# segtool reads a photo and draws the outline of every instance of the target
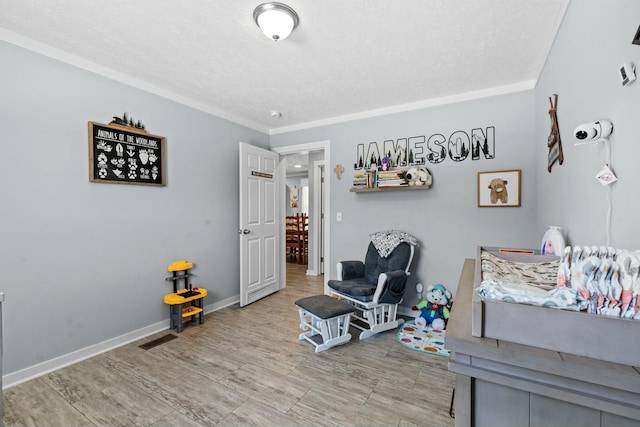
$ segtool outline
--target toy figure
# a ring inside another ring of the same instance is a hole
[[[411,308],[414,310],[419,310],[420,314],[416,316],[415,323],[418,327],[424,328],[430,323],[434,331],[441,331],[445,329],[446,321],[449,317],[451,304],[451,293],[441,284],[431,285],[426,289],[426,298],[422,300],[415,306]]]
[[[428,169],[424,167],[412,167],[403,173],[403,177],[409,186],[418,186],[425,185],[430,186],[432,183],[432,177]]]
[[[381,170],[384,171],[386,171],[390,170],[391,166],[391,162],[389,158],[385,156],[382,160]]]

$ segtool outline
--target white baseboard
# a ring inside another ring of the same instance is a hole
[[[14,372],[4,375],[2,379],[3,383],[3,390],[49,373],[121,346],[169,328],[168,321],[162,321],[108,340],[86,347]]]
[[[72,352],[37,364],[2,376],[2,388],[6,389],[47,374],[54,371],[108,351],[164,330],[168,330],[168,319],[139,329]],[[204,313],[207,314],[237,303],[239,303],[239,295],[208,305],[204,306]]]
[[[411,311],[411,307],[402,306],[398,306],[398,314],[405,316],[415,317],[416,315],[416,311],[415,313],[412,309]]]
[[[205,314],[207,314],[238,303],[240,302],[240,295],[234,296],[221,301],[216,302],[216,303],[204,306],[204,310]]]

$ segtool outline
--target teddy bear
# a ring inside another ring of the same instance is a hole
[[[445,329],[450,313],[451,301],[452,295],[441,283],[434,285],[430,285],[427,289],[425,299],[421,300],[416,306],[412,307],[413,310],[419,310],[420,314],[415,319],[416,326],[424,328],[430,323],[434,331],[441,331]]]
[[[432,177],[430,173],[427,168],[421,167],[410,167],[404,174],[404,178],[407,182],[409,186],[431,185],[432,181]]]
[[[490,192],[490,200],[491,204],[495,204],[499,201],[504,204],[508,202],[508,194],[506,184],[507,186],[508,181],[500,178],[496,178],[491,180],[488,187],[491,191]]]

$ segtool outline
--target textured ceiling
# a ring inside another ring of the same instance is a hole
[[[308,176],[308,152],[303,153],[289,154],[285,155],[286,161],[286,170],[287,176],[297,175],[301,175]]]
[[[285,1],[300,15],[300,24],[288,39],[276,43],[267,39],[253,22],[252,13],[261,0],[125,0],[0,0],[0,38],[54,56],[64,56],[68,62],[77,62],[89,69],[98,64],[94,70],[129,82],[142,82],[147,89],[263,131],[275,131],[317,124],[345,117],[456,96],[472,92],[498,90],[502,87],[533,86],[541,71],[569,0],[428,0],[416,1],[363,0]],[[271,110],[282,111],[282,119],[271,118]]]

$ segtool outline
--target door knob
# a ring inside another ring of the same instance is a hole
[[[250,233],[250,230],[246,229],[239,229],[238,232],[240,234],[245,234],[245,235]]]

